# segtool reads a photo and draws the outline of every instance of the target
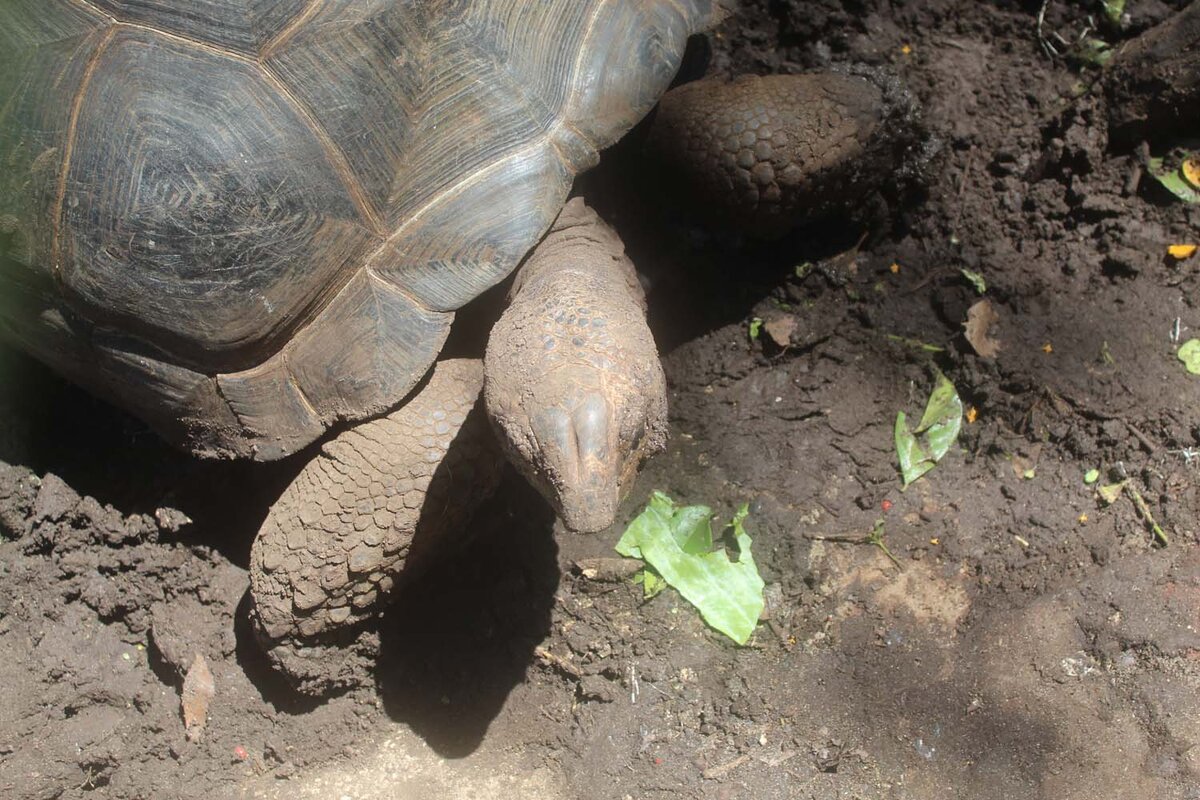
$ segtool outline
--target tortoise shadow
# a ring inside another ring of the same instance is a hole
[[[442,757],[460,758],[475,751],[512,690],[524,681],[536,647],[550,633],[552,608],[559,580],[557,547],[551,534],[555,517],[543,499],[508,466],[498,492],[477,511],[470,525],[470,542],[457,554],[431,566],[426,573],[400,590],[380,624],[381,651],[376,668],[378,690],[388,716],[407,724]]]

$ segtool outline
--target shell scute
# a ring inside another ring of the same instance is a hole
[[[288,337],[305,307],[316,301],[339,276],[357,268],[372,238],[320,141],[254,67],[138,29],[120,29],[102,56],[80,110],[63,203],[62,277],[67,289],[98,316],[166,346],[194,365],[212,371],[230,371],[261,361],[263,349]]]

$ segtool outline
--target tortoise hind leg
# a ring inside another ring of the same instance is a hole
[[[359,631],[400,583],[414,578],[433,560],[464,542],[466,525],[475,508],[498,484],[503,460],[481,411],[475,408],[482,386],[482,366],[479,361],[451,360],[437,363],[426,386],[396,411],[350,428],[322,446],[320,453],[308,463],[272,508],[252,547],[251,562],[252,617],[257,635],[273,661],[301,691],[316,695],[362,682],[364,669]]]

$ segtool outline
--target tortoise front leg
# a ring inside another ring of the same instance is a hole
[[[437,363],[426,385],[397,410],[344,431],[322,447],[273,506],[253,545],[250,568],[255,630],[273,661],[303,692],[320,693],[361,681],[362,666],[357,664],[354,637],[343,634],[373,616],[392,590],[424,569],[434,559],[464,542],[467,522],[479,503],[498,486],[503,460],[477,402],[484,379],[481,361],[450,360]]]
[[[896,80],[876,70],[834,71],[793,75],[744,76],[733,81],[707,79],[684,85],[666,94],[659,104],[647,143],[648,153],[682,179],[688,201],[719,227],[733,228],[763,239],[781,236],[802,221],[846,210],[874,189],[895,180],[899,166],[914,160],[912,151],[919,136],[913,99]]]

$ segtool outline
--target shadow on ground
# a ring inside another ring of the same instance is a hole
[[[463,553],[434,568],[420,580],[402,590],[380,625],[382,650],[377,669],[377,680],[386,711],[394,719],[407,723],[440,755],[461,758],[476,749],[513,688],[524,681],[538,644],[549,635],[551,613],[559,578],[556,547],[551,531],[555,518],[546,503],[514,472],[508,469],[499,492],[474,516],[474,541]]]

